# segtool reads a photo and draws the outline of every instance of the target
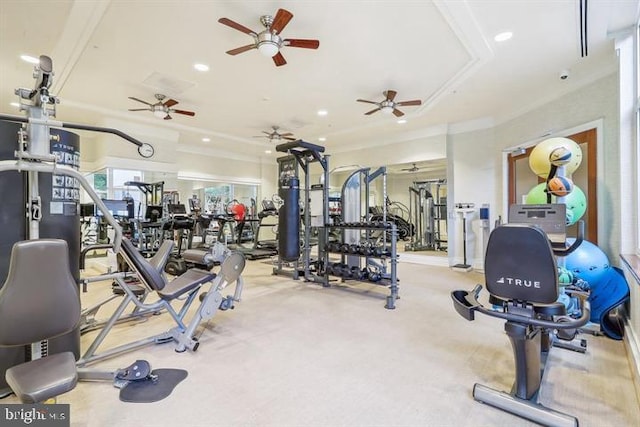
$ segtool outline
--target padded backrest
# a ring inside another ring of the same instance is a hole
[[[505,224],[494,229],[490,236],[486,250],[485,265],[486,287],[491,294],[503,299],[525,301],[532,303],[547,304],[554,302],[558,299],[558,283],[557,268],[552,249],[545,233],[538,226],[523,224]]]
[[[147,260],[156,270],[162,274],[162,272],[172,252],[175,245],[174,240],[165,240],[154,255]]]
[[[163,289],[166,283],[161,274],[147,259],[146,260],[129,239],[123,237],[121,246],[121,250],[125,259],[132,269],[138,273],[140,280],[153,290],[158,291]]]
[[[78,286],[70,271],[69,252],[66,241],[57,239],[42,239],[17,242],[12,249],[9,270],[5,283],[0,292],[0,346],[13,346],[24,345],[52,338],[69,332],[75,328],[79,321],[81,307]]]

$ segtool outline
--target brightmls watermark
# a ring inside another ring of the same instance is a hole
[[[48,405],[40,404],[0,404],[0,425],[4,427],[26,426],[35,427],[70,427],[70,404],[52,404]]]

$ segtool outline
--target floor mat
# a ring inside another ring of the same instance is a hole
[[[188,376],[188,371],[179,369],[158,369],[151,372],[159,377],[156,382],[150,381],[137,381],[131,382],[120,390],[120,400],[124,402],[141,403],[149,403],[159,401],[169,396],[177,385]]]

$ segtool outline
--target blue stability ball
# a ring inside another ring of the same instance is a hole
[[[565,262],[564,267],[579,278],[589,283],[591,288],[597,285],[610,267],[610,264],[607,255],[597,246],[586,240],[584,240],[577,249],[564,258]],[[575,238],[567,238],[568,243],[573,244]]]

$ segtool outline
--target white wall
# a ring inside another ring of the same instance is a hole
[[[441,159],[445,157],[446,153],[446,135],[442,134],[399,143],[396,143],[388,145],[359,148],[348,151],[342,151],[335,153],[331,156],[331,169],[341,166],[354,165],[358,165],[366,167],[373,166],[381,166]]]
[[[620,248],[620,221],[621,203],[619,166],[618,113],[618,74],[613,74],[596,81],[580,90],[565,95],[524,115],[497,126],[495,130],[494,156],[500,156],[500,150],[528,142],[546,139],[541,136],[549,132],[556,133],[601,119],[603,123],[603,135],[599,135],[603,142],[602,156],[598,159],[603,173],[598,179],[599,194],[603,197],[598,199],[599,224],[599,245],[607,254],[612,262],[617,265]],[[502,170],[499,166],[496,170],[497,184],[496,208],[502,212]]]
[[[455,212],[454,207],[456,203],[474,203],[475,213],[466,215],[467,220],[467,263],[479,269],[483,268],[483,255],[479,247],[482,243],[477,221],[480,207],[484,204],[489,204],[490,212],[490,225],[494,222],[500,212],[496,209],[497,189],[502,181],[496,179],[495,170],[500,168],[499,157],[496,153],[494,129],[486,129],[472,132],[449,135],[447,140],[448,172],[448,204],[449,220],[448,224],[449,236],[449,257],[451,265],[463,262],[462,237],[462,215]]]

